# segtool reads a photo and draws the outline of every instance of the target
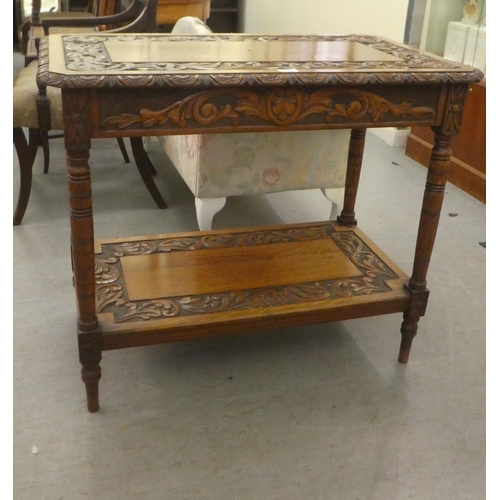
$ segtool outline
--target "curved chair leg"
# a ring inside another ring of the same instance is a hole
[[[49,142],[49,136],[47,131],[44,131],[40,130],[39,135],[44,157],[44,161],[43,172],[45,174],[47,174],[49,169],[50,155]]]
[[[151,149],[151,136],[146,136],[142,138],[143,142],[143,147],[146,153],[149,153]],[[157,174],[156,168],[155,170],[154,166],[149,159],[149,157],[147,157],[150,170],[153,176]]]
[[[145,157],[145,158],[147,162],[148,167],[152,175],[157,175],[157,172],[154,166],[150,160],[146,152]],[[145,152],[147,151],[145,150],[144,150]]]
[[[125,163],[130,163],[130,160],[124,143],[123,138],[119,137],[121,138],[117,138],[117,140],[119,147],[124,159]]]
[[[219,212],[224,206],[226,202],[226,198],[224,197],[222,198],[195,198],[195,203],[197,219],[200,230],[204,231],[212,229],[213,218],[217,212]]]
[[[29,144],[21,127],[15,127],[13,130],[13,141],[18,156],[20,171],[20,187],[18,199],[13,219],[13,225],[20,225],[25,213],[28,203],[30,195],[32,182],[32,168],[36,155],[39,142],[39,134],[37,129],[29,128]]]
[[[153,179],[151,169],[151,164],[143,146],[142,137],[131,137],[130,140],[133,155],[140,174],[147,188],[158,207],[162,209],[167,208],[167,204],[160,193]]]
[[[331,203],[332,201],[332,206],[330,215],[329,220],[335,220],[338,213],[343,206],[345,190],[345,186],[340,188],[320,188],[323,194]]]

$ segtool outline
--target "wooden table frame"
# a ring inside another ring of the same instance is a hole
[[[190,43],[250,43],[253,51],[259,42],[269,47],[292,49],[299,44],[324,44],[328,47],[375,50],[379,56],[370,59],[325,57],[327,60],[268,62],[200,61],[164,63],[142,61],[140,67],[112,61],[104,48],[112,40],[109,35],[97,35],[89,45],[87,36],[67,38],[53,35],[41,41],[38,82],[62,88],[69,188],[72,257],[78,312],[77,328],[82,377],[86,385],[88,410],[92,412],[99,410],[98,383],[101,376],[100,360],[103,350],[153,344],[256,329],[341,320],[403,311],[399,361],[406,364],[420,317],[424,315],[429,293],[426,278],[442,205],[453,136],[458,133],[469,84],[482,79],[480,71],[421,53],[387,40],[366,36],[330,36],[312,37],[229,35],[196,36],[148,35],[121,37],[125,48],[132,48],[139,43],[182,44],[189,53]],[[351,128],[351,136],[344,205],[337,221],[274,227],[149,236],[94,242],[89,151],[92,138],[177,134],[330,129]],[[435,136],[424,193],[412,273],[409,278],[356,227],[355,206],[367,127],[409,126],[415,124],[432,126]],[[196,271],[211,267],[214,256],[220,259],[228,276],[241,265],[241,251],[253,258],[277,259],[282,255],[296,266],[295,250],[324,257],[324,265],[296,270],[302,276],[297,284],[292,277],[273,274],[272,283],[261,282],[257,276],[217,284],[214,294],[203,290],[193,281],[187,296],[178,291],[171,297],[161,297],[174,261]],[[131,277],[154,263],[157,267],[148,282],[132,290]],[[340,262],[341,276],[324,274],[333,262]],[[159,271],[165,276],[152,283]]]

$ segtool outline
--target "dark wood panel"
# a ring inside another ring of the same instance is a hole
[[[253,89],[203,90],[171,89],[168,94],[161,90],[152,90],[148,95],[148,106],[144,105],[143,96],[128,88],[101,92],[93,103],[94,111],[100,122],[99,129],[93,130],[94,134],[103,137],[122,129],[130,135],[146,133],[154,127],[177,133],[203,128],[205,134],[210,131],[214,133],[240,131],[245,127],[251,127],[255,130],[276,130],[287,126],[298,130],[308,126],[319,128],[343,128],[349,123],[355,123],[359,126],[395,126],[411,123],[433,124],[438,123],[442,97],[441,86],[430,86],[425,94],[417,89],[395,85],[371,85],[368,92],[357,87],[304,87],[297,89],[278,87],[268,90]],[[127,101],[129,106],[128,113],[120,113],[123,101]],[[284,101],[290,104],[286,109],[281,104]]]
[[[237,33],[242,31],[242,21],[243,9],[241,0],[211,0],[210,18],[207,20],[207,24],[213,32],[220,33]]]

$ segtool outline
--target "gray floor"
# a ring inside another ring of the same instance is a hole
[[[22,225],[14,229],[14,496],[18,500],[148,499],[189,500],[325,500],[480,499],[485,498],[485,249],[478,244],[486,239],[485,206],[449,184],[428,279],[431,296],[426,316],[421,321],[408,366],[397,364],[401,314],[192,342],[106,352],[102,357],[101,412],[92,415],[86,412],[84,386],[80,379],[75,330],[75,304],[71,282],[65,164],[62,140],[51,141],[51,173],[42,175],[41,154],[36,159],[31,200]],[[125,165],[113,140],[95,140],[91,152],[96,237],[140,235],[197,229],[192,196],[154,140],[151,158],[159,171],[156,181],[170,204],[167,210],[156,209],[133,164]],[[369,133],[356,213],[361,228],[409,274],[426,171],[397,148],[393,149]],[[231,199],[215,219],[214,228],[315,221],[328,218],[330,207],[318,190]],[[18,165],[14,163],[14,193],[17,197]]]

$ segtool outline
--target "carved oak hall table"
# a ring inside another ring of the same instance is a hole
[[[371,36],[283,36],[219,35],[201,36],[96,34],[91,36],[50,35],[41,41],[38,82],[62,89],[70,210],[72,260],[77,303],[77,334],[83,381],[86,386],[88,411],[98,411],[101,351],[277,327],[335,321],[399,312],[403,314],[399,362],[406,363],[419,318],[424,315],[428,297],[426,278],[443,199],[453,136],[458,132],[469,84],[482,80],[480,71],[419,52],[390,41]],[[351,128],[344,206],[336,221],[229,230],[167,234],[94,241],[89,153],[92,138],[179,134],[332,129]],[[408,126],[416,124],[433,126],[435,138],[423,199],[412,274],[410,278],[357,227],[354,210],[367,127]]]

